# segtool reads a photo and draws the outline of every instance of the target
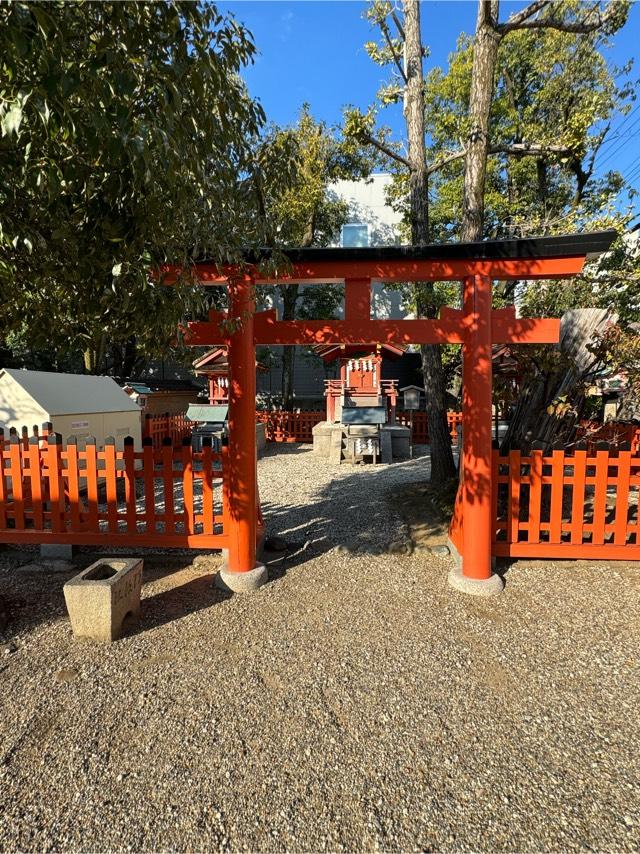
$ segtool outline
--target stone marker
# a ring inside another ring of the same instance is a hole
[[[134,558],[108,558],[97,561],[64,585],[64,593],[74,635],[81,638],[89,638],[97,641],[110,642],[119,639],[130,623],[139,618],[143,560]]]

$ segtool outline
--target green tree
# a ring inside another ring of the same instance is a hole
[[[163,351],[174,334],[177,322],[201,298],[195,288],[166,288],[149,277],[149,266],[165,261],[180,262],[203,253],[222,263],[236,258],[247,243],[262,242],[259,220],[246,214],[252,198],[245,181],[253,162],[253,141],[265,120],[261,107],[249,97],[238,71],[253,59],[255,48],[248,32],[209,3],[80,2],[14,2],[0,7],[0,167],[3,179],[0,188],[0,280],[3,330],[21,334],[31,343],[67,352],[82,351],[87,371],[103,371],[108,347],[119,346],[150,355]]]

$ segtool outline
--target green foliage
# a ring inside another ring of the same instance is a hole
[[[231,18],[220,14],[214,5],[188,2],[139,3],[127,2],[81,3],[16,2],[0,6],[0,129],[0,158],[3,180],[0,190],[0,275],[4,330],[23,331],[31,344],[87,353],[86,368],[100,371],[107,345],[133,337],[149,356],[165,350],[180,317],[203,301],[194,288],[166,288],[149,277],[149,266],[163,261],[182,262],[194,254],[207,254],[220,263],[237,258],[242,244],[262,239],[246,210],[253,200],[243,180],[252,168],[252,141],[264,120],[262,108],[248,97],[238,71],[253,58],[255,49],[249,34]]]

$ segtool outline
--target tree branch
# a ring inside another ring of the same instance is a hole
[[[531,4],[521,11],[510,16],[504,24],[498,25],[497,29],[502,32],[507,32],[518,27],[523,23],[549,5],[551,0],[535,0]]]
[[[562,155],[571,155],[575,153],[565,145],[543,144],[545,145],[524,142],[505,145],[500,145],[490,146],[488,150],[488,154],[494,154],[503,153],[509,155],[518,157],[529,156],[542,156],[551,154]]]
[[[380,27],[388,46],[395,64],[405,84],[409,81],[400,59],[397,54],[390,35],[389,30],[385,22],[381,22]]]
[[[427,174],[430,175],[441,169],[450,163],[462,158],[466,155],[466,149],[461,149],[457,151],[448,153],[439,160],[435,161],[434,163],[427,167]]]
[[[391,10],[391,16],[400,36],[404,40],[405,38],[405,34],[403,26],[399,20],[395,10]]]
[[[615,4],[612,0],[603,15],[599,12],[590,23],[586,20],[578,21],[568,21],[555,17],[555,13],[549,17],[530,20],[528,18],[513,22],[515,18],[519,15],[512,16],[505,24],[498,25],[497,30],[501,36],[515,30],[528,30],[548,28],[570,33],[585,34],[593,32],[601,28],[614,16]],[[541,7],[533,11],[539,11],[549,3],[538,0],[526,9],[537,5]],[[592,16],[593,8],[588,12],[588,17]]]
[[[403,164],[406,168],[411,169],[411,165],[408,159],[407,159],[372,136],[368,134],[364,134],[360,137],[362,142],[371,145],[376,148],[387,156]]]

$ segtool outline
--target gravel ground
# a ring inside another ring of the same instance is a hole
[[[210,585],[218,558],[152,555],[146,560],[142,625],[137,633],[107,648],[72,640],[60,586],[70,574],[16,572],[34,553],[9,549],[0,553],[0,594],[9,599],[13,619],[2,640],[14,643],[17,651],[0,656],[0,850],[332,850],[635,851],[640,847],[640,793],[638,652],[640,569],[623,564],[517,562],[508,568],[504,595],[485,601],[454,592],[445,584],[450,561],[417,551],[410,555],[378,554],[396,538],[399,521],[383,495],[392,485],[425,479],[425,458],[388,467],[336,468],[313,456],[307,446],[279,446],[260,462],[260,487],[269,529],[293,543],[290,555],[269,567],[273,581],[252,596],[227,598]],[[78,567],[96,556],[83,552]]]

